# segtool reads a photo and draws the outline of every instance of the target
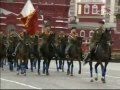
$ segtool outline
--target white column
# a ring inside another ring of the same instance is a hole
[[[111,9],[110,16],[110,22],[113,23],[114,21],[114,19],[115,15],[114,17],[115,7],[115,0],[110,0],[110,11]]]
[[[75,15],[76,17],[78,13],[78,9],[79,9],[77,4],[83,0],[75,0]],[[80,19],[76,18],[76,21],[79,22],[79,20]]]

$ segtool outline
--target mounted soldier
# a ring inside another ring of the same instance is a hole
[[[53,44],[55,39],[55,35],[52,31],[51,33],[51,27],[48,25],[44,27],[44,30],[41,36],[40,37],[42,38],[41,43],[42,41],[40,48],[41,55],[44,61],[43,64],[43,73],[46,73],[46,75],[49,75],[49,70],[48,72],[49,68],[50,62],[52,58],[53,58],[55,54],[55,49],[54,51],[55,47],[54,49],[54,44]]]
[[[18,35],[20,40],[19,44],[17,48],[17,55],[18,63],[18,67],[17,72],[18,70],[17,74],[19,75],[19,71],[21,70],[21,74],[27,75],[26,74],[26,69],[28,69],[28,62],[30,51],[30,44],[29,37],[26,32],[22,32],[19,37],[19,35]]]
[[[68,45],[65,52],[68,58],[68,51],[69,51],[71,47],[77,43],[76,40],[77,42],[78,33],[76,32],[76,28],[73,27],[71,30],[71,32],[68,37]]]
[[[72,77],[73,75],[73,61],[76,60],[79,62],[79,70],[78,72],[80,75],[81,71],[81,63],[82,57],[81,56],[82,52],[81,54],[82,51],[81,46],[82,42],[81,44],[82,40],[82,38],[78,36],[78,33],[76,32],[76,28],[72,28],[71,31],[71,32],[68,37],[68,46],[66,48],[66,52],[65,50],[66,57],[68,60],[67,59],[68,66],[67,75],[71,74]],[[70,68],[71,66],[71,70]]]
[[[8,42],[9,42],[8,48],[7,51],[7,55],[9,64],[9,68],[12,72],[13,70],[13,65],[15,61],[15,57],[14,53],[16,45],[16,43],[15,36],[13,32],[11,32],[9,38]]]
[[[3,70],[4,60],[6,56],[6,51],[5,38],[5,34],[4,36],[2,32],[0,32],[0,66]]]
[[[95,67],[95,71],[96,75],[95,80],[98,80],[98,72],[97,68],[100,64],[101,66],[102,77],[101,79],[103,83],[107,82],[105,80],[106,70],[108,63],[111,59],[111,37],[110,30],[106,29],[103,28],[104,23],[105,22],[101,21],[99,22],[100,26],[95,32],[93,35],[92,40],[91,38],[90,49],[90,53],[88,53],[88,54],[84,59],[84,63],[85,65],[88,61],[89,62],[90,68],[91,82],[93,82],[93,69],[92,64],[93,60],[96,61]],[[104,61],[104,65],[103,63]]]
[[[58,67],[58,63],[56,60],[57,67],[57,71],[59,71],[59,69],[63,69],[61,70],[64,71],[64,67],[65,53],[65,49],[67,45],[67,37],[64,31],[59,31],[61,32],[57,35],[56,40],[56,46],[57,52],[57,56],[59,60],[59,65]]]
[[[89,60],[89,59],[91,59],[94,55],[94,53],[96,49],[96,47],[99,42],[102,35],[105,30],[104,25],[104,21],[100,21],[98,22],[100,25],[100,27],[94,31],[94,33],[90,41],[90,53],[88,53],[88,54],[85,58],[91,57],[88,59],[88,61],[85,61],[84,63],[85,65]]]
[[[39,49],[38,45],[39,35],[38,37],[37,33],[34,35],[30,36],[30,55],[31,69],[32,73],[33,71],[33,67],[37,68],[36,67],[36,65],[37,59],[39,62],[40,63],[39,59],[40,60],[39,50],[37,49]],[[39,66],[39,68],[40,68],[40,67]],[[39,71],[39,70],[38,69],[38,71]]]

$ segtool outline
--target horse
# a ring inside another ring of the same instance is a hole
[[[36,63],[38,60],[38,75],[40,75],[40,61],[41,63],[40,56],[39,47],[39,43],[38,42],[39,38],[40,37],[36,36],[33,38],[33,41],[31,41],[30,48],[30,55],[31,69],[32,73],[33,71],[33,67],[34,65],[36,69]]]
[[[17,62],[17,72],[18,70],[17,75],[19,75],[19,71],[21,70],[21,74],[24,74],[26,77],[26,69],[29,67],[27,66],[30,52],[30,44],[29,43],[24,41],[25,40],[20,40],[20,41],[17,46],[16,48],[17,48],[16,52],[16,56],[18,61]]]
[[[9,64],[9,67],[10,71],[13,71],[15,62],[16,62],[16,55],[14,54],[15,48],[16,47],[18,42],[17,43],[16,38],[13,34],[13,36],[10,36],[8,40],[9,44],[8,42],[7,52],[7,56]]]
[[[103,33],[100,40],[97,45],[95,50],[94,53],[91,54],[91,57],[89,54],[88,57],[84,59],[84,62],[88,60],[89,58],[90,72],[91,80],[89,81],[93,82],[94,81],[93,78],[93,69],[92,64],[93,60],[96,61],[95,68],[96,77],[95,78],[96,82],[98,79],[98,72],[97,68],[100,64],[101,65],[102,75],[101,81],[104,83],[106,83],[106,78],[105,80],[107,66],[109,62],[111,59],[111,37],[110,30],[108,30],[106,29]],[[104,61],[104,66],[103,64]]]
[[[44,61],[43,62],[43,74],[47,73],[45,74],[48,75],[49,75],[49,68],[51,59],[55,56],[55,44],[54,46],[55,38],[55,34],[50,34],[47,40],[45,41],[44,42],[40,47],[40,49],[41,57],[42,57]]]
[[[76,39],[76,42],[78,43],[72,44],[72,45],[69,49],[67,53],[67,65],[68,63],[67,75],[71,74],[72,77],[73,75],[73,70],[74,64],[73,66],[73,61],[75,61],[75,60],[79,62],[79,69],[78,73],[81,74],[81,62],[83,58],[82,55],[83,55],[82,52],[82,47],[81,49],[82,42],[82,38],[78,36]],[[71,66],[71,70],[70,68]],[[68,43],[68,45],[69,45],[69,44]],[[66,49],[67,49],[67,48],[66,47]]]
[[[67,36],[63,37],[62,36],[62,40],[56,40],[56,45],[57,43],[56,48],[57,56],[56,61],[57,71],[59,71],[59,69],[62,69],[63,73],[64,71],[64,62],[66,58],[65,51],[65,49],[67,45]],[[59,67],[58,64],[58,62],[59,63]],[[57,61],[57,59],[58,59],[58,60]],[[59,59],[59,62],[58,61]]]
[[[3,70],[4,60],[6,57],[6,55],[7,51],[6,53],[7,47],[6,48],[7,43],[6,45],[6,40],[4,36],[3,36],[2,40],[0,42],[0,52],[1,50],[0,55],[0,66],[2,69],[3,71],[4,69]]]

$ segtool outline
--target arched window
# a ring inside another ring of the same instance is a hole
[[[84,14],[89,14],[90,10],[90,6],[86,4],[84,7]]]
[[[92,29],[89,33],[89,37],[92,37],[94,32]]]
[[[80,36],[83,37],[85,37],[85,31],[83,30],[80,31]]]
[[[98,6],[97,5],[93,5],[92,8],[92,14],[98,14]]]

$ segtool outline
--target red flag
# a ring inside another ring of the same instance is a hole
[[[21,20],[25,26],[26,30],[27,28],[27,33],[30,35],[34,35],[35,33],[38,29],[38,14],[36,9],[35,11],[28,16],[26,17],[21,18]]]
[[[38,11],[34,9],[34,7],[31,1],[29,0],[28,0],[21,12],[21,13],[23,17],[22,16],[21,20],[23,23],[26,29],[28,34],[30,35],[34,35],[35,33],[38,29]]]

